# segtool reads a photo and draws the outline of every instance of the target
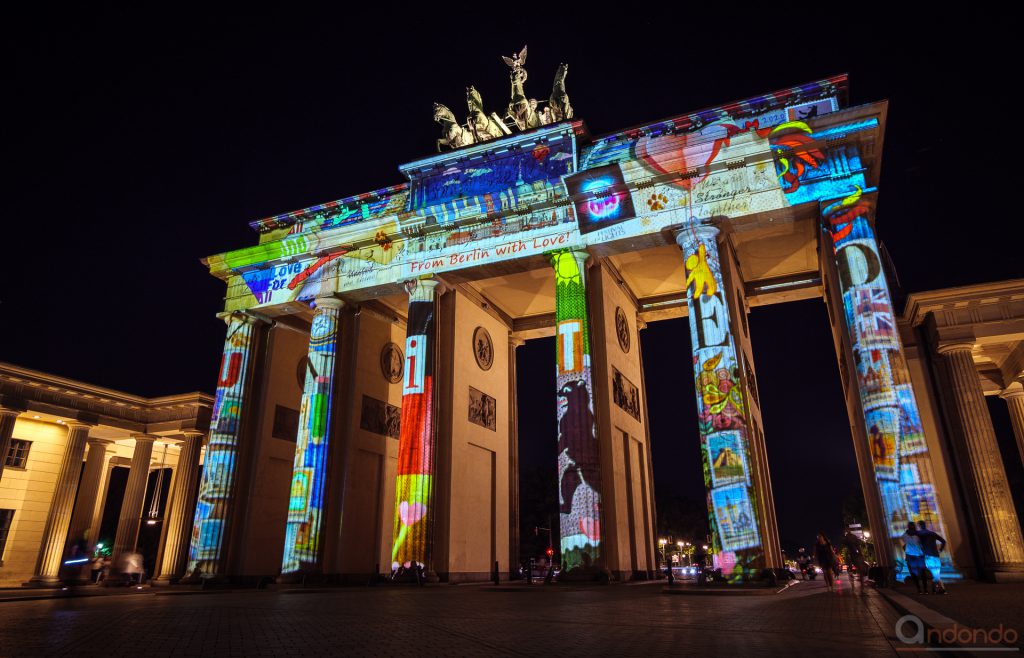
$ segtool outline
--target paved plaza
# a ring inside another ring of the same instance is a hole
[[[824,591],[821,581],[800,583],[779,595],[665,595],[661,584],[575,588],[492,588],[481,586],[389,587],[312,590],[181,593],[149,591],[133,594],[0,602],[0,656],[47,655],[161,656],[180,655],[261,656],[265,655],[426,656],[682,656],[825,656],[896,655],[892,628],[898,614],[876,591],[860,597],[846,589],[835,596]]]

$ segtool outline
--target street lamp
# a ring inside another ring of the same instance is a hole
[[[662,559],[667,565],[666,556],[666,547],[669,540],[662,538],[659,539],[659,543],[662,555]]]

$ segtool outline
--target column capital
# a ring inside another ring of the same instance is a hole
[[[21,410],[0,406],[0,417],[16,417],[23,413],[23,410]]]
[[[256,324],[262,322],[267,322],[267,319],[257,314],[247,311],[236,311],[217,312],[216,317],[220,319],[229,325],[233,322],[237,322],[249,324]]]
[[[967,341],[949,341],[951,342],[941,343],[936,347],[936,352],[944,356],[956,352],[966,352],[970,353],[973,351],[974,343]]]
[[[68,428],[69,431],[76,429],[84,429],[87,431],[93,427],[95,427],[97,423],[88,422],[76,419],[64,421],[64,425]]]
[[[707,241],[716,239],[720,232],[718,228],[712,224],[686,224],[672,230],[673,236],[678,245],[684,249],[700,241]]]
[[[93,437],[87,437],[86,441],[88,446],[102,446],[105,448],[106,446],[114,444],[113,440],[101,438]]]
[[[142,434],[132,434],[131,438],[135,440],[136,444],[143,443],[147,442],[152,443],[156,441],[158,437],[152,435]]]
[[[408,280],[404,282],[404,287],[408,294],[410,301],[433,301],[437,289],[441,282],[437,279],[432,277],[427,277],[423,278],[417,278]]]
[[[1015,381],[1009,385],[1002,391],[999,393],[999,397],[1005,400],[1020,398],[1024,398],[1024,384],[1018,381]]]
[[[517,348],[525,344],[525,339],[521,338],[510,333],[508,341],[509,341],[509,345],[513,348]]]
[[[346,306],[346,303],[341,299],[335,296],[325,296],[316,298],[314,302],[316,308],[333,309],[340,309]]]
[[[547,253],[548,256],[552,265],[555,266],[558,257],[564,254],[571,254],[575,261],[581,266],[591,257],[591,254],[585,249],[581,247],[577,247],[573,248],[569,248],[552,251]]]

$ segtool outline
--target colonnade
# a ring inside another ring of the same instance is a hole
[[[755,380],[743,288],[729,241],[714,224],[680,226],[673,234],[682,252],[711,537],[719,567],[744,571],[782,566]],[[950,512],[938,504],[929,448],[914,420],[920,416],[899,337],[878,318],[892,310],[866,206],[859,214],[856,200],[845,204],[838,220],[823,206],[823,227],[833,254],[822,256],[826,289],[841,300],[844,333],[836,338],[840,362],[857,374],[851,415],[864,482],[872,526],[878,529],[882,563],[898,568],[901,557],[893,541],[904,522],[926,517],[941,532]],[[155,582],[164,584],[189,576],[223,577],[232,575],[225,556],[237,511],[238,461],[251,395],[254,345],[261,319],[241,312],[225,316],[228,328],[198,500],[192,507],[204,435],[184,432],[162,536]],[[607,529],[612,482],[605,482],[596,416],[591,338],[593,318],[587,288],[588,252],[566,249],[550,254],[555,282],[555,314],[559,498],[563,572],[605,570],[601,528]],[[416,563],[431,570],[435,537],[437,459],[435,362],[437,351],[438,281],[426,278],[410,281],[397,475],[394,485],[392,566]],[[343,302],[333,294],[315,300],[297,431],[281,575],[317,573],[323,569],[323,530],[335,370]],[[999,571],[1024,570],[1024,544],[971,353],[971,342],[937,344],[947,373],[958,462],[974,512],[984,566]],[[32,584],[57,585],[62,559],[71,543],[85,536],[95,542],[111,468],[107,440],[89,436],[91,423],[72,420]],[[135,549],[155,436],[134,434],[135,450],[119,519],[112,558]],[[518,478],[515,403],[509,417],[509,565],[518,557]],[[1024,387],[1016,381],[1000,395],[1009,406],[1015,434],[1024,456]],[[8,444],[19,409],[0,405],[0,449]],[[510,400],[515,400],[515,349],[521,339],[509,341]],[[629,515],[638,503],[630,497]]]

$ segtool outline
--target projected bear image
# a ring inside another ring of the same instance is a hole
[[[559,427],[558,446],[559,492],[560,513],[563,519],[563,534],[568,527],[573,533],[564,539],[575,538],[575,543],[584,549],[583,554],[593,558],[586,550],[586,544],[597,545],[600,540],[599,503],[599,494],[596,489],[600,479],[598,446],[594,433],[595,422],[591,407],[591,396],[585,380],[574,380],[566,383],[560,388],[558,398]]]

